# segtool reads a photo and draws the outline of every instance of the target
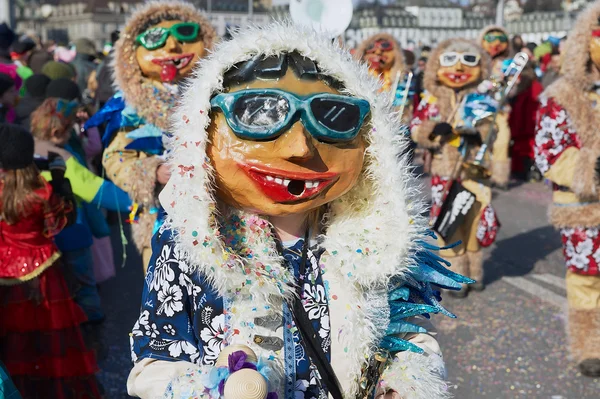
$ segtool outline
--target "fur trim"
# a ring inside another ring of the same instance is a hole
[[[451,398],[452,396],[448,390],[448,384],[444,381],[443,370],[443,360],[434,356],[429,356],[417,354],[410,352],[402,352],[396,356],[392,365],[389,366],[382,375],[381,382],[382,388],[386,391],[392,390],[397,392],[404,399],[440,399]]]
[[[503,161],[494,160],[492,164],[492,173],[491,180],[495,183],[501,185],[507,185],[510,179],[511,171],[511,158]]]
[[[600,1],[596,1],[580,12],[576,21],[573,25],[573,29],[569,32],[565,47],[564,59],[569,61],[563,63],[561,71],[562,75],[576,91],[581,92],[590,90],[596,81],[600,79],[600,75],[596,69],[591,64],[589,53],[590,42],[592,37],[591,33],[593,28],[597,26],[600,15]]]
[[[394,44],[394,57],[395,61],[393,66],[390,72],[392,77],[396,76],[397,72],[404,72],[406,68],[405,58],[402,49],[400,45],[397,41],[391,34],[385,33],[378,33],[364,40],[356,49],[355,56],[357,60],[361,61],[367,47],[371,44],[377,40],[381,39],[385,39]]]
[[[484,279],[484,266],[483,251],[480,251],[474,252],[467,252],[467,255],[469,264],[468,269],[469,267],[469,273],[467,276],[472,279],[478,281],[476,282],[482,283]]]
[[[505,28],[498,25],[488,25],[482,29],[479,35],[478,40],[478,44],[481,45],[483,41],[486,34],[492,31],[499,31],[505,34],[509,40],[507,49],[502,53],[497,55],[494,59],[509,57],[512,53],[513,55],[512,41],[510,40],[510,36],[508,32]]]
[[[157,156],[151,156],[141,159],[140,159],[133,163],[130,169],[131,189],[129,193],[133,201],[146,206],[157,206],[157,190],[156,173],[157,169],[164,161],[163,159]]]
[[[582,147],[579,151],[578,157],[576,163],[575,169],[578,173],[574,173],[573,180],[571,187],[574,193],[581,199],[598,200],[598,191],[597,186],[598,182],[596,168],[596,162],[599,156],[598,152],[586,147]]]
[[[574,228],[578,227],[593,228],[597,227],[600,223],[600,202],[594,202],[596,203],[584,204],[576,204],[562,205],[554,204],[549,207],[549,220],[551,224],[557,228]]]
[[[490,76],[491,70],[491,60],[489,55],[478,45],[472,41],[466,39],[455,38],[442,41],[431,54],[427,63],[423,81],[424,88],[430,93],[437,98],[439,108],[442,122],[446,120],[452,111],[451,106],[451,98],[455,96],[454,90],[443,85],[438,81],[437,72],[440,67],[440,57],[444,52],[463,47],[471,48],[481,55],[481,59],[480,64],[482,68],[482,75],[481,80],[485,80]],[[476,84],[463,88],[460,93],[466,93],[475,91],[477,86],[481,82],[476,82]]]
[[[151,248],[151,242],[154,230],[154,226],[157,218],[157,214],[152,214],[148,212],[144,212],[139,215],[138,220],[132,226],[132,238],[138,250],[141,254],[145,248]],[[148,265],[144,265],[144,267],[148,268]]]
[[[450,177],[452,174],[461,155],[458,150],[454,147],[450,145],[444,144],[441,149],[441,157],[434,155],[431,166],[431,174],[444,177]]]
[[[571,354],[576,362],[580,362],[586,359],[600,359],[600,308],[592,309],[577,309],[569,308],[569,315],[568,332],[570,344]]]
[[[581,86],[565,76],[562,76],[542,93],[541,102],[546,98],[553,98],[559,105],[565,109],[568,114],[582,144],[582,147],[593,148],[600,154],[600,134],[597,133],[597,126],[600,126],[600,113],[594,109],[587,95],[587,91],[580,87]]]
[[[436,149],[440,148],[440,141],[431,140],[430,136],[432,132],[437,123],[432,120],[424,120],[420,125],[413,127],[412,132],[412,137],[416,144],[423,148],[430,149]]]
[[[140,31],[147,21],[154,19],[161,20],[168,16],[181,18],[182,20],[200,23],[205,49],[210,50],[216,37],[216,33],[209,20],[205,17],[191,4],[179,1],[150,1],[139,8],[129,19],[115,46],[115,55],[113,59],[114,83],[117,90],[121,90],[126,103],[134,108],[138,114],[148,122],[153,124],[165,131],[169,130],[169,114],[165,112],[158,112],[162,104],[170,104],[173,100],[173,93],[161,90],[157,90],[150,80],[143,76],[135,58],[135,50],[137,46],[135,40]]]

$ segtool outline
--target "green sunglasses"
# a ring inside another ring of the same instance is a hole
[[[484,40],[489,43],[491,43],[497,40],[498,40],[503,43],[507,43],[508,42],[508,38],[506,35],[502,34],[487,34],[484,36]]]
[[[155,50],[165,45],[169,35],[171,35],[176,39],[183,42],[192,42],[198,39],[200,31],[200,24],[193,22],[184,22],[175,24],[169,28],[159,27],[151,28],[140,34],[136,38],[136,42],[148,50]]]

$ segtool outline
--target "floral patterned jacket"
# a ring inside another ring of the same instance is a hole
[[[226,319],[229,303],[217,294],[206,277],[195,271],[184,261],[178,246],[173,243],[170,231],[155,235],[153,242],[153,256],[145,280],[141,314],[133,329],[132,336],[132,359],[136,361],[146,358],[171,361],[185,361],[199,365],[214,365],[223,347],[228,331]],[[308,250],[308,263],[305,276],[298,276],[303,240],[284,246],[283,255],[289,266],[293,268],[299,281],[303,281],[303,293],[302,302],[324,352],[329,358],[331,342],[328,305],[322,277],[318,262],[320,251]],[[286,365],[286,386],[289,392],[286,396],[301,399],[328,397],[323,384],[312,369],[297,329],[284,329],[284,341],[267,336],[263,344],[275,350],[285,348],[286,353],[295,353],[295,362]],[[284,310],[284,324],[293,324],[290,313]],[[280,322],[270,328],[279,329],[284,325]],[[264,322],[258,319],[253,319],[257,325]],[[270,322],[264,321],[265,326]]]

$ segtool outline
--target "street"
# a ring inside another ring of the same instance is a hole
[[[465,300],[444,296],[445,306],[457,315],[457,319],[434,317],[448,372],[450,387],[456,398],[531,398],[570,399],[599,398],[600,380],[581,377],[574,363],[569,360],[564,322],[566,317],[566,300],[564,284],[564,268],[559,234],[547,222],[546,209],[551,196],[549,188],[540,183],[518,185],[505,192],[495,191],[495,204],[502,226],[499,236],[495,244],[486,250],[486,288],[483,292],[470,294]],[[117,265],[117,277],[100,286],[107,319],[100,331],[105,348],[100,351],[100,379],[105,389],[107,399],[126,398],[126,379],[131,366],[129,354],[129,332],[138,314],[143,279],[139,256],[130,242],[127,248],[127,259],[124,267],[120,267],[121,249],[119,228],[115,227],[113,239]]]

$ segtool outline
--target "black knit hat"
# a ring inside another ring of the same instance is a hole
[[[44,99],[47,87],[52,80],[44,74],[34,74],[27,79],[24,84],[26,93],[33,98],[39,98]]]
[[[33,50],[36,46],[35,42],[31,39],[30,38],[26,38],[13,43],[12,47],[12,51],[20,55],[24,54],[29,51]]]
[[[16,36],[13,30],[4,22],[0,25],[0,48],[4,49],[8,49],[16,39]]]
[[[48,85],[46,89],[46,98],[58,98],[70,101],[81,98],[81,91],[76,83],[69,79],[64,78],[60,78],[51,81]]]
[[[14,170],[26,168],[33,163],[34,155],[34,140],[32,135],[28,131],[17,125],[5,124],[0,124],[0,142],[3,144],[0,147],[0,167],[6,170]]]
[[[4,73],[0,73],[0,96],[2,95],[15,85],[15,83],[14,79],[10,76]]]

